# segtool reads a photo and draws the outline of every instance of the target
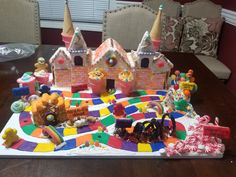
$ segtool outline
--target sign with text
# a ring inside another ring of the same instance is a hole
[[[212,125],[204,125],[203,130],[203,135],[208,136],[212,136],[217,137],[223,139],[229,139],[230,137],[230,129],[229,127],[225,127]]]
[[[196,84],[195,83],[185,82],[181,82],[180,84],[180,88],[184,90],[186,89],[192,91],[196,86]]]

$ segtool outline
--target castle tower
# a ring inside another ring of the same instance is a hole
[[[160,45],[161,35],[161,20],[163,5],[160,5],[159,8],[159,10],[153,25],[151,30],[150,34],[155,50],[158,50]]]
[[[72,61],[74,61],[74,65],[77,66],[87,66],[88,64],[88,51],[86,43],[84,40],[84,39],[79,28],[77,27],[72,38],[69,48],[69,51],[71,55]]]
[[[140,42],[136,53],[138,58],[136,61],[136,66],[139,68],[149,68],[151,65],[153,61],[155,55],[155,51],[153,45],[150,35],[151,34],[147,31],[146,31],[143,36],[141,42]]]
[[[71,15],[68,4],[68,0],[65,1],[64,17],[63,30],[61,35],[62,35],[63,42],[65,43],[66,48],[68,48],[71,41],[71,39],[74,33],[74,29],[72,21]]]

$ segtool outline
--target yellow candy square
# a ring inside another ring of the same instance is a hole
[[[116,100],[116,97],[114,95],[110,95],[109,98],[111,100]]]
[[[138,143],[138,152],[152,152],[152,149],[150,144],[140,143]]]
[[[38,144],[34,150],[34,152],[49,152],[54,151],[55,145],[52,143],[42,143]]]
[[[109,96],[105,96],[101,97],[101,100],[105,103],[109,103],[107,102],[111,101]]]
[[[100,114],[101,116],[105,116],[110,114],[110,112],[108,108],[104,108],[100,110]]]
[[[165,97],[166,96],[159,96],[161,102],[162,101],[163,101]]]
[[[156,117],[158,118],[162,118],[162,115],[158,115],[160,114],[157,112],[156,113]]]
[[[31,112],[32,110],[32,106],[27,106],[24,111],[27,112]]]
[[[148,102],[144,102],[146,103],[140,103],[136,104],[136,106],[139,110],[140,108],[143,109],[147,106]]]
[[[75,128],[64,128],[64,133],[63,131],[64,135],[64,136],[75,135],[77,134],[77,129]]]

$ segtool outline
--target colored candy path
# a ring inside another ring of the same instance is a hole
[[[177,140],[176,139],[172,139],[168,142],[160,142],[148,144],[144,143],[140,143],[136,144],[131,142],[124,141],[119,138],[117,138],[106,133],[96,133],[92,134],[88,134],[72,139],[65,141],[66,143],[67,144],[60,149],[55,150],[55,145],[52,143],[38,143],[27,141],[23,139],[21,139],[11,147],[11,148],[22,151],[35,152],[49,152],[61,150],[68,150],[73,149],[80,146],[84,144],[85,141],[89,141],[93,140],[94,141],[98,140],[100,143],[105,144],[113,148],[130,151],[137,152],[154,152],[166,147],[166,146],[169,142],[173,143]]]
[[[65,141],[67,144],[58,150],[66,150],[73,149],[82,145],[87,141],[93,140],[94,141],[98,140],[100,143],[105,144],[111,147],[124,150],[138,152],[154,152],[159,150],[165,147],[165,144],[174,143],[177,139],[172,138],[171,140],[169,139],[166,143],[161,142],[149,144],[141,143],[136,144],[134,143],[125,141],[115,137],[103,132],[104,133],[97,133],[82,135],[76,138],[70,139]],[[133,119],[135,121],[143,119],[149,119],[158,117],[157,112],[146,112],[148,113],[139,112],[139,109],[146,105],[147,102],[152,101],[162,101],[166,94],[166,91],[158,91],[149,90],[145,91],[138,91],[135,93],[138,97],[131,98],[127,100],[118,102],[125,106],[125,111],[127,115],[127,118]],[[111,114],[113,111],[113,104],[110,104],[109,106],[102,109],[98,110],[89,111],[89,115],[97,117],[107,116],[94,123],[84,127],[78,128],[70,127],[72,128],[56,128],[62,137],[63,136],[75,135],[93,131],[98,129],[99,125],[104,128],[114,124],[116,118]],[[73,98],[70,105],[74,106],[83,104],[92,105],[97,105],[105,103],[110,103],[111,100],[118,100],[126,97],[122,94],[117,94],[101,97],[97,97],[96,95],[88,93],[75,93],[56,91],[55,90],[51,92],[56,92],[68,98]],[[51,152],[55,150],[55,145],[52,143],[38,143],[32,142],[22,139],[20,139],[12,148],[22,151],[35,152]],[[25,134],[30,135],[34,137],[40,138],[42,133],[42,129],[34,125],[32,121],[31,114],[25,111],[20,114],[19,118],[19,122],[22,129]],[[186,131],[184,126],[180,123],[176,121],[176,135],[178,139],[185,139],[186,135]],[[177,112],[172,112],[173,117],[177,119],[184,116],[184,114]],[[170,126],[171,121],[165,119],[165,126]],[[81,100],[77,98],[87,98],[90,100]]]

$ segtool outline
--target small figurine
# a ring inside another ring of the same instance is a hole
[[[48,93],[46,94],[50,94],[50,87],[46,85],[42,84],[44,85],[40,85],[39,92],[40,90],[41,94]]]
[[[34,64],[36,65],[34,65],[36,69],[35,68],[35,72],[40,72],[38,71],[45,70],[43,71],[48,72],[48,64],[46,63],[44,58],[43,57],[39,57],[41,58],[38,58],[37,63]]]
[[[3,145],[7,148],[11,147],[13,144],[19,140],[19,138],[17,134],[17,130],[12,128],[7,128],[2,136],[2,138],[6,141],[4,141]]]
[[[23,101],[19,100],[20,101],[16,101],[12,103],[11,107],[10,107],[12,112],[16,113],[20,113],[20,112],[24,111],[24,110],[26,106],[26,105]]]
[[[29,88],[29,92],[30,94],[34,94],[36,90],[35,87],[36,81],[35,77],[31,75],[28,73],[24,73],[21,78],[19,78],[17,79],[17,83],[18,83],[20,87],[27,87]]]

